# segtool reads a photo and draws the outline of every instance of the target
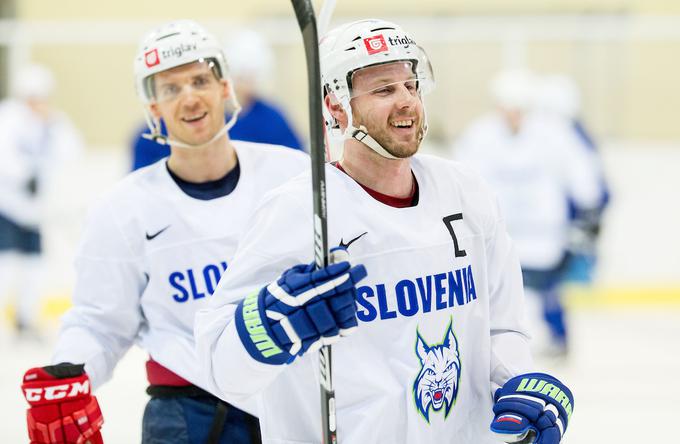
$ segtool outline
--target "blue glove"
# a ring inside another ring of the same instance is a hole
[[[504,386],[495,392],[495,404],[493,408],[495,417],[490,427],[492,432],[501,440],[508,443],[534,444],[559,444],[566,429],[573,410],[574,401],[571,391],[557,379],[549,375],[541,373],[530,373],[512,378],[506,382]]]
[[[367,275],[364,265],[350,266],[349,255],[344,247],[331,250],[331,265],[317,270],[315,264],[297,265],[285,271],[280,278],[240,302],[235,313],[235,325],[240,338],[249,354],[260,362],[276,365],[291,363],[294,359],[308,351],[318,350],[322,345],[329,345],[343,336],[351,334],[357,326],[356,309],[356,284]]]

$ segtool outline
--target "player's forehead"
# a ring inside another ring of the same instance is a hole
[[[398,61],[384,64],[375,65],[360,69],[354,72],[352,76],[352,89],[369,90],[384,84],[407,81],[415,78],[411,62],[405,61]]]
[[[173,83],[180,82],[184,80],[206,75],[212,75],[211,67],[207,61],[198,61],[179,66],[154,74],[154,81],[158,84]]]

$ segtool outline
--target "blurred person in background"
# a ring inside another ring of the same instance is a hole
[[[593,154],[592,158],[599,173],[600,195],[598,205],[594,208],[584,211],[569,197],[569,217],[572,222],[569,247],[569,258],[567,262],[565,279],[570,282],[586,285],[592,283],[595,270],[597,255],[597,242],[599,237],[603,214],[610,200],[610,190],[605,177],[596,143],[581,117],[581,93],[575,81],[565,74],[553,74],[542,76],[539,80],[535,102],[536,110],[564,123],[566,130],[574,133],[575,139],[586,150]]]
[[[83,141],[79,132],[66,115],[51,104],[51,97],[55,88],[55,80],[49,69],[36,63],[21,67],[17,72],[12,87],[12,97],[0,102],[0,153],[3,160],[0,164],[0,296],[15,295],[16,307],[14,325],[19,337],[38,337],[37,323],[40,305],[44,269],[41,227],[44,223],[46,199],[50,187],[60,170],[66,163],[75,159],[83,150]]]
[[[101,443],[102,413],[92,392],[111,378],[118,362],[134,343],[150,354],[146,366],[149,399],[142,420],[142,443],[198,443],[247,444],[260,442],[258,418],[220,400],[204,389],[208,386],[197,365],[193,334],[194,312],[208,303],[218,281],[227,268],[260,196],[309,167],[308,155],[278,146],[231,140],[227,134],[239,111],[223,51],[217,39],[194,21],[182,20],[162,25],[143,38],[133,64],[138,96],[144,107],[151,135],[170,146],[170,157],[133,172],[116,184],[90,211],[75,260],[76,278],[72,308],[64,315],[51,365],[27,370],[22,388],[29,404],[28,425],[32,443],[81,442]],[[65,434],[66,440],[54,440],[43,433],[47,430]],[[59,397],[47,396],[70,385],[74,389]],[[159,134],[161,118],[167,123],[167,137]],[[230,120],[225,120],[224,108],[230,109]]]
[[[245,30],[236,34],[227,44],[225,54],[229,62],[229,67],[237,99],[241,107],[238,119],[229,131],[230,139],[280,145],[299,150],[303,150],[301,141],[282,111],[262,96],[262,90],[268,79],[275,72],[274,55],[270,47],[261,35],[254,31]],[[133,138],[132,144],[133,170],[149,165],[169,155],[170,151],[169,147],[155,142],[143,136],[147,131],[146,125],[142,125]],[[161,134],[167,134],[165,123],[161,121]],[[230,112],[226,111],[226,119],[230,119]]]
[[[548,343],[536,351],[565,357],[568,349],[568,334],[560,286],[569,256],[570,236],[573,225],[582,221],[570,219],[570,201],[574,205],[577,214],[590,214],[598,208],[601,199],[600,168],[593,152],[585,149],[575,133],[562,117],[537,110],[535,106],[538,78],[528,70],[515,69],[500,72],[491,82],[491,93],[496,105],[496,109],[472,123],[454,144],[453,157],[474,167],[486,178],[498,194],[503,213],[507,220],[508,231],[515,242],[519,253],[525,289],[528,295],[539,296],[544,325],[549,331]]]

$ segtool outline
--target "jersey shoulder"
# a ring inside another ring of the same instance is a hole
[[[288,162],[289,164],[304,167],[309,166],[309,157],[305,152],[281,145],[255,142],[251,142],[239,140],[232,140],[239,156],[247,156],[258,160],[262,162],[275,164],[282,161]]]
[[[479,189],[484,192],[491,192],[490,188],[476,169],[463,162],[449,159],[435,155],[429,154],[418,154],[413,158],[414,167],[422,169],[429,172],[436,182],[448,182],[459,185],[465,191],[469,191]]]
[[[420,154],[414,157],[413,167],[424,172],[428,182],[434,184],[441,199],[455,196],[461,203],[462,209],[469,217],[473,218],[484,226],[494,225],[499,216],[498,211],[497,197],[490,185],[482,177],[476,169],[458,161],[442,158],[436,155]]]
[[[101,194],[90,207],[89,217],[98,220],[105,218],[114,218],[120,221],[124,220],[135,219],[148,207],[149,202],[161,196],[166,196],[177,191],[172,189],[174,184],[170,178],[163,159],[157,162],[129,173],[124,177],[112,185]]]
[[[311,169],[307,168],[296,174],[291,177],[280,185],[269,190],[263,197],[260,203],[261,205],[266,202],[280,201],[283,202],[296,202],[306,207],[307,202],[311,204],[312,183],[311,182]]]

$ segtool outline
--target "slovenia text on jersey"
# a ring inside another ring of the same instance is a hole
[[[357,289],[357,318],[363,322],[370,322],[377,319],[384,320],[395,318],[399,316],[408,317],[413,316],[419,312],[425,313],[442,310],[464,305],[477,299],[472,267],[469,266],[445,272],[408,279],[402,279],[394,285],[389,285],[382,283],[371,285],[362,286]]]

